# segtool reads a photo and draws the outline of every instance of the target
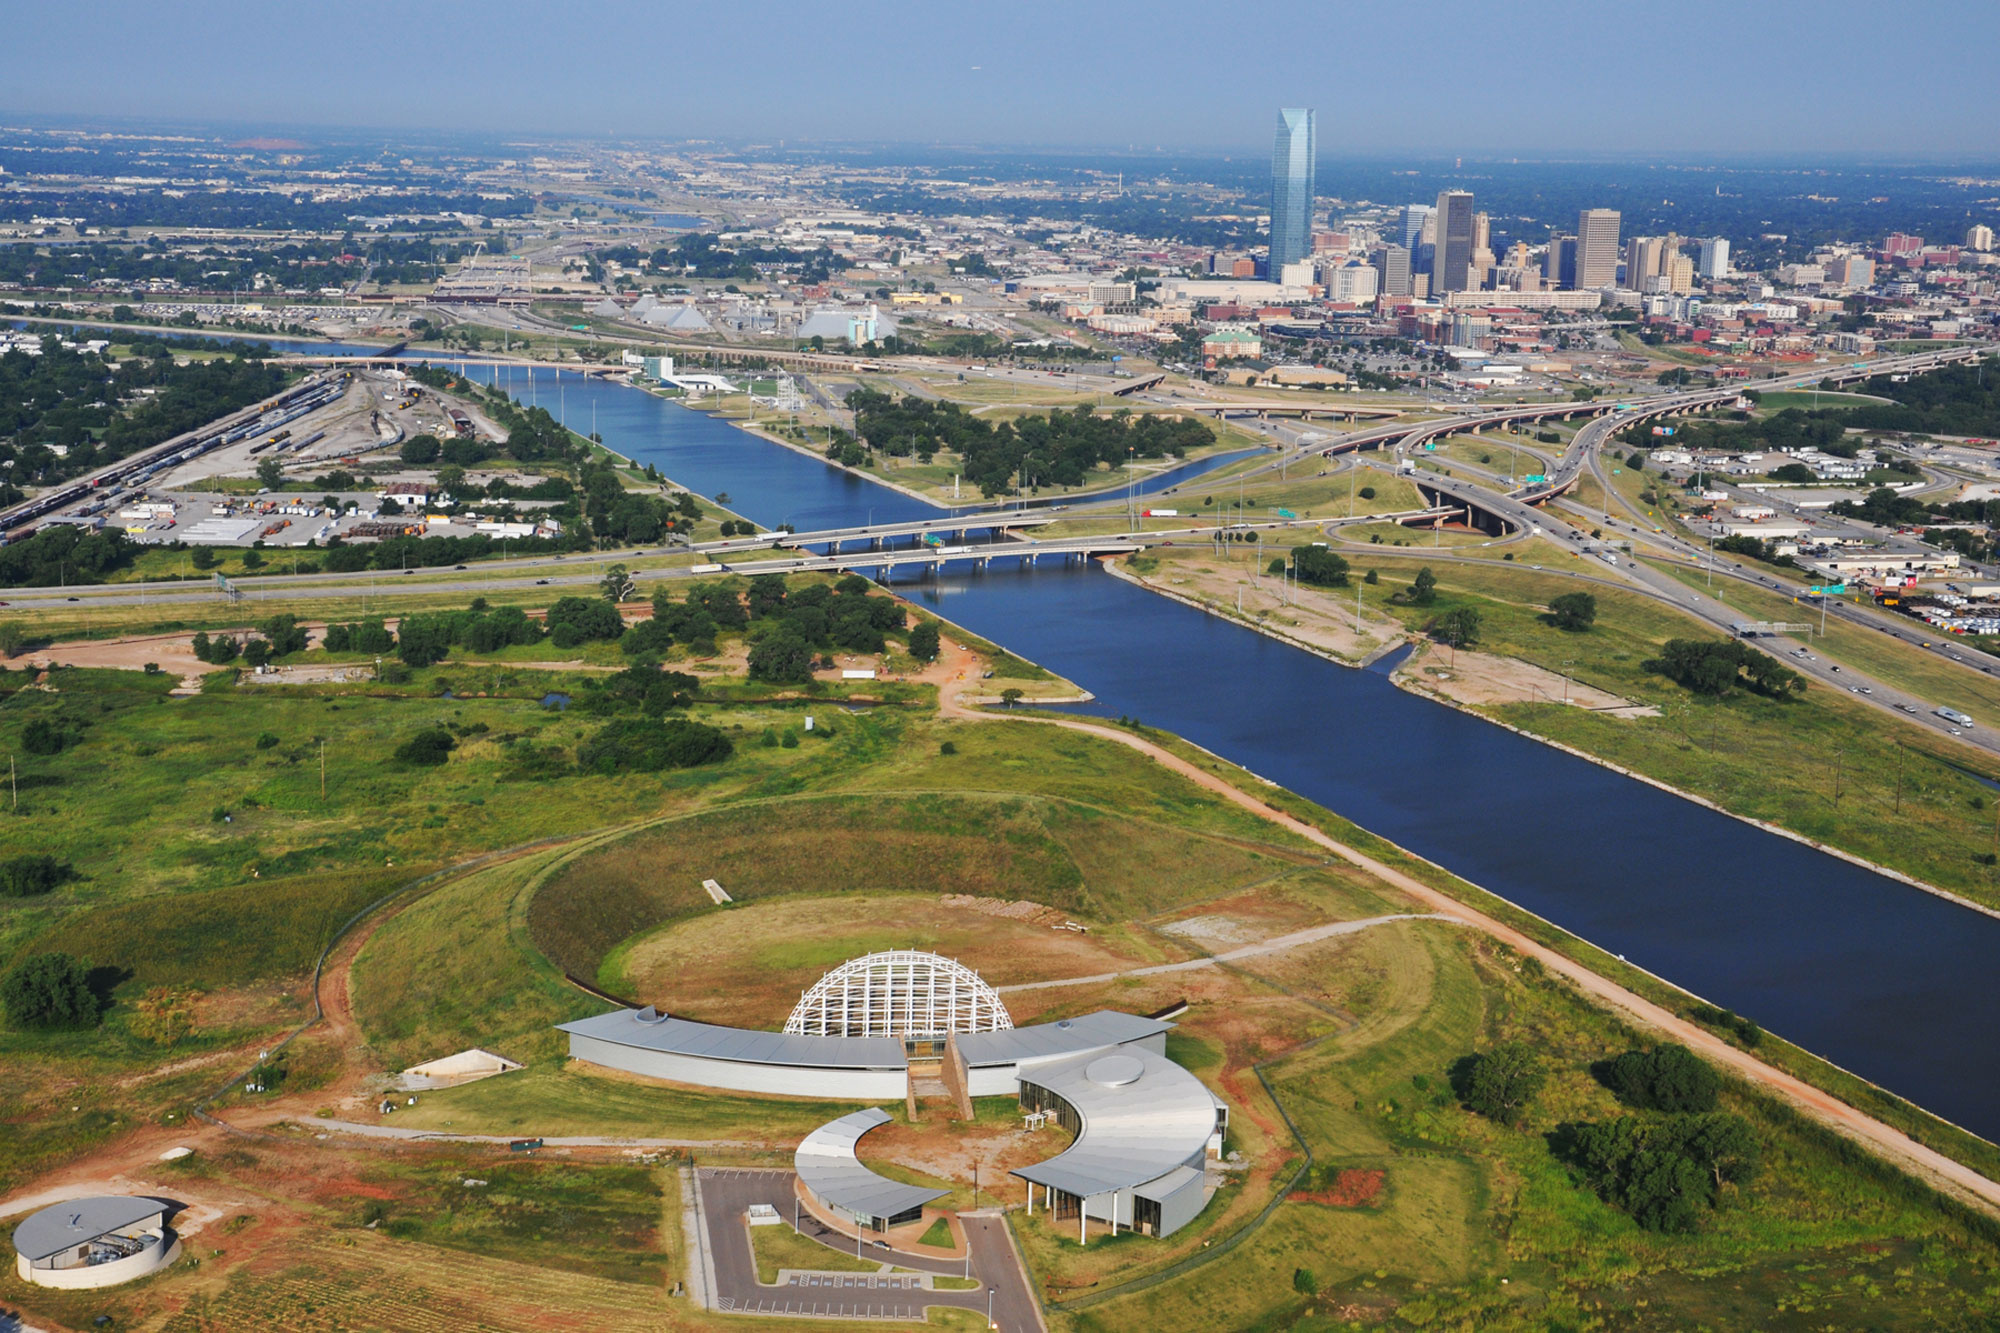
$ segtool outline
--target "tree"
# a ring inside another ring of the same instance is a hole
[[[398,656],[403,663],[413,668],[433,666],[448,655],[454,636],[455,626],[450,615],[407,615],[400,621],[396,647]]]
[[[1637,1108],[1671,1112],[1707,1112],[1714,1109],[1721,1081],[1711,1066],[1683,1046],[1664,1042],[1648,1050],[1628,1050],[1594,1070],[1606,1086],[1626,1104]]]
[[[1651,1125],[1629,1116],[1601,1123],[1563,1126],[1556,1135],[1564,1154],[1585,1172],[1604,1199],[1624,1208],[1644,1229],[1683,1234],[1698,1229],[1702,1214],[1716,1205],[1723,1185],[1743,1183],[1755,1177],[1762,1151],[1750,1124],[1737,1115],[1715,1114],[1675,1114]]]
[[[192,549],[190,556],[191,563],[196,570],[205,571],[213,569],[217,563],[217,557],[214,551],[208,547],[197,547]]]
[[[1462,1103],[1469,1109],[1501,1124],[1512,1125],[1539,1091],[1546,1077],[1539,1058],[1528,1046],[1521,1043],[1507,1043],[1459,1061],[1452,1071],[1453,1086]]]
[[[450,754],[456,747],[456,742],[450,732],[440,726],[420,731],[398,746],[393,756],[400,761],[421,766],[440,766],[446,763]]]
[[[590,640],[615,640],[624,633],[625,625],[616,607],[602,598],[572,597],[562,597],[546,610],[545,623],[552,641],[559,647],[569,648]]]
[[[1477,608],[1467,606],[1452,608],[1439,617],[1433,630],[1435,637],[1455,647],[1470,647],[1478,641],[1481,628],[1481,614]]]
[[[19,898],[38,896],[50,892],[74,876],[70,866],[49,855],[27,854],[12,857],[0,864],[0,897]]]
[[[399,451],[401,459],[404,463],[421,466],[435,462],[441,451],[441,445],[437,437],[427,434],[419,434],[404,441]]]
[[[1326,546],[1310,545],[1294,549],[1293,568],[1300,582],[1325,587],[1347,587],[1349,578],[1349,567],[1347,561]]]
[[[1011,708],[1023,697],[1024,691],[1016,687],[1008,687],[1000,692],[1004,706]]]
[[[632,596],[635,590],[635,584],[624,564],[614,564],[606,572],[600,581],[600,586],[606,599],[614,606]]]
[[[937,658],[940,650],[939,632],[935,621],[924,620],[911,629],[908,641],[910,654],[919,661],[930,662]]]
[[[1794,462],[1781,465],[1768,474],[1772,480],[1786,483],[1797,484],[1811,483],[1817,480],[1816,475],[1805,465]]]
[[[17,1027],[47,1029],[79,1029],[95,1026],[101,1015],[101,1005],[89,985],[86,965],[67,953],[50,951],[29,955],[0,981],[0,1003],[4,1003],[9,1020]]]
[[[1435,601],[1437,579],[1429,566],[1421,567],[1408,593],[1408,600],[1415,605],[1428,605]]]
[[[1597,611],[1595,595],[1585,592],[1571,592],[1554,597],[1549,604],[1551,618],[1556,627],[1571,632],[1585,632],[1593,626]]]
[[[275,457],[266,457],[258,462],[255,469],[255,474],[260,486],[267,490],[278,490],[283,484],[284,478],[282,464]]]
[[[750,649],[748,659],[749,678],[777,683],[795,683],[810,679],[814,654],[811,645],[787,623],[759,639]]]
[[[1295,1292],[1310,1298],[1316,1297],[1320,1287],[1315,1275],[1309,1268],[1297,1267],[1294,1272],[1292,1284]]]
[[[17,621],[0,622],[0,655],[10,659],[18,655],[26,645],[28,637],[24,627]]]

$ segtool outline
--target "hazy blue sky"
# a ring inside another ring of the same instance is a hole
[[[1264,4],[1010,0],[985,3],[533,3],[443,0],[328,3],[93,0],[74,4],[17,2],[0,9],[0,113],[239,121],[250,125],[403,126],[676,138],[694,136],[1267,151],[1274,108],[1282,103],[1317,106],[1321,155],[1378,150],[1442,153],[1838,153],[2000,156],[2000,3],[1990,0],[1621,3],[1557,0]]]

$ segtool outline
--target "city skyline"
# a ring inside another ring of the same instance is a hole
[[[2000,157],[2000,94],[1986,78],[1938,78],[1926,42],[1815,42],[1811,88],[1895,86],[1895,100],[1802,95],[1797,80],[1769,78],[1769,57],[1809,34],[1880,22],[1877,11],[1852,3],[1781,3],[1714,11],[1729,36],[1662,78],[1642,79],[1602,56],[1631,30],[1633,10],[1536,0],[1503,8],[1460,6],[1427,55],[1442,77],[1422,99],[1406,99],[1395,64],[1332,68],[1309,41],[1268,49],[1261,39],[1281,10],[1266,6],[1219,26],[1192,4],[1092,9],[1029,4],[963,17],[898,2],[862,6],[855,21],[820,22],[777,3],[676,12],[665,26],[656,10],[628,2],[592,6],[575,31],[552,36],[544,12],[514,0],[433,6],[454,66],[482,72],[474,82],[439,78],[435,50],[393,40],[407,13],[371,0],[346,7],[348,25],[375,35],[366,58],[342,63],[337,77],[298,79],[295,62],[327,35],[305,16],[229,0],[169,9],[111,0],[94,7],[25,7],[10,16],[10,41],[0,55],[0,113],[363,129],[418,125],[444,131],[634,137],[1118,147],[1141,151],[1254,151],[1256,117],[1221,115],[1158,73],[1179,63],[1254,60],[1276,103],[1343,108],[1344,151],[1587,155],[1888,155],[1898,160]],[[1926,33],[1948,32],[1954,51],[2000,48],[2000,9],[1964,0],[1926,7]],[[1532,33],[1540,69],[1557,71],[1528,98],[1495,95],[1493,54]],[[1354,49],[1386,49],[1403,37],[1397,15],[1356,11],[1339,15],[1341,42]],[[869,71],[870,96],[858,99],[833,69]],[[553,95],[570,84],[589,88],[588,98]],[[754,93],[742,71],[757,66]]]

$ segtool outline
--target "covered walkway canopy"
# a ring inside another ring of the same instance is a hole
[[[924,1206],[950,1191],[903,1184],[877,1174],[859,1161],[855,1147],[865,1134],[891,1121],[891,1117],[877,1107],[845,1115],[812,1131],[795,1151],[795,1169],[805,1190],[819,1204],[863,1228],[884,1232],[890,1226],[919,1219]]]

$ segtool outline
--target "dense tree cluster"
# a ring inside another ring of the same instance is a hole
[[[1850,425],[1867,430],[1987,437],[2000,436],[2000,372],[1996,372],[1993,385],[1986,385],[1984,372],[1994,366],[1954,365],[1899,381],[1889,376],[1875,376],[1861,385],[1861,392],[1894,400],[1893,404],[1871,404],[1846,412]]]
[[[1647,670],[1665,676],[1695,693],[1720,697],[1741,684],[1768,697],[1781,699],[1805,691],[1805,679],[1770,656],[1733,639],[1704,640],[1672,639],[1664,645],[1660,657],[1644,663]]]
[[[1019,487],[1076,486],[1101,466],[1118,467],[1133,459],[1175,458],[1215,443],[1215,433],[1202,422],[1131,413],[1124,409],[1101,416],[1089,405],[994,424],[954,403],[913,397],[896,398],[872,389],[857,388],[847,398],[855,413],[856,431],[871,449],[893,456],[913,456],[926,463],[942,450],[958,454],[964,477],[990,497]]]
[[[1669,1233],[1696,1231],[1703,1216],[1717,1205],[1724,1185],[1746,1183],[1757,1173],[1762,1149],[1749,1122],[1730,1113],[1674,1114],[1655,1121],[1627,1115],[1602,1122],[1564,1125],[1555,1136],[1559,1151],[1579,1168],[1604,1199],[1625,1210],[1645,1229]]]
[[[753,599],[758,607],[760,624],[749,652],[750,677],[771,682],[798,682],[808,678],[819,651],[836,648],[857,653],[878,653],[885,647],[884,633],[903,629],[906,616],[901,605],[889,597],[870,597],[868,580],[850,574],[832,588],[818,584],[791,591],[773,588],[753,589]]]
[[[149,356],[136,356],[114,363],[94,353],[70,350],[52,335],[43,339],[40,356],[12,349],[0,357],[0,461],[12,484],[50,484],[88,472],[207,423],[284,389],[286,372],[265,364],[257,351],[238,345],[239,355],[179,364],[163,343]]]
[[[57,585],[65,583],[94,583],[103,581],[106,576],[131,565],[139,549],[120,528],[93,532],[76,525],[51,525],[29,537],[0,546],[0,586]]]

